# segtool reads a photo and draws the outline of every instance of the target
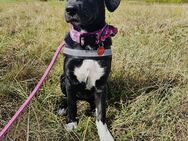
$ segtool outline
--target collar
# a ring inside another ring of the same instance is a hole
[[[70,32],[70,36],[74,42],[75,41],[77,43],[79,43],[82,47],[85,44],[84,41],[85,36],[87,38],[91,37],[92,39],[94,36],[95,40],[95,44],[99,45],[104,42],[107,38],[112,37],[116,35],[118,31],[117,28],[111,25],[106,24],[103,28],[97,31],[92,32],[88,32],[84,33],[76,30],[72,27],[74,26],[71,27]]]

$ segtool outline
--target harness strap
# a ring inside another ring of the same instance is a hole
[[[69,55],[79,57],[99,57],[112,56],[112,54],[111,49],[105,49],[103,55],[99,55],[97,52],[97,50],[81,50],[73,49],[65,47],[64,48],[63,53],[67,55]]]

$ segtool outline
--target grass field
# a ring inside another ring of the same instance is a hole
[[[119,27],[119,33],[113,40],[113,60],[112,71],[109,80],[110,89],[112,97],[107,110],[108,124],[110,130],[117,141],[188,141],[188,9],[188,5],[184,4],[178,5],[134,3],[130,4],[123,1],[117,11],[112,14],[107,13],[107,22]],[[51,59],[57,47],[62,40],[69,27],[64,21],[63,8],[64,2],[6,2],[3,0],[0,3],[0,129],[4,126],[27,97],[37,83]],[[85,114],[86,104],[83,102],[78,102],[79,110],[78,114],[80,119],[78,129],[70,133],[64,129],[65,117],[61,117],[54,114],[54,108],[56,103],[60,98],[61,94],[59,86],[59,77],[63,70],[63,57],[61,53],[50,75],[40,91],[34,98],[22,116],[16,123],[3,141],[97,141],[98,137],[94,117],[87,117]]]

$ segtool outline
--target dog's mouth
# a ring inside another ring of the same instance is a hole
[[[75,16],[73,17],[67,16],[66,18],[66,22],[69,23],[73,24],[71,25],[82,26],[86,26],[92,24],[95,19],[95,17],[90,17],[92,16],[88,17],[84,17],[80,18],[79,16]]]
[[[69,23],[78,23],[80,21],[76,18],[68,18],[65,20]]]
[[[80,19],[78,15],[77,14],[73,15],[69,15],[68,13],[65,13],[65,19],[67,23],[71,23],[71,24],[75,23],[79,23],[80,21]]]

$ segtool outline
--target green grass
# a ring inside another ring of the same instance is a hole
[[[130,4],[123,1],[118,10],[112,14],[107,13],[107,21],[119,28],[119,33],[113,40],[113,60],[112,71],[109,79],[110,89],[112,97],[107,110],[108,125],[114,137],[119,141],[188,141],[188,135],[187,127],[188,123],[188,39],[188,5],[184,4],[180,5],[154,4]],[[1,2],[0,5],[0,128],[2,128],[12,116],[33,89],[49,63],[57,47],[70,27],[64,21],[63,9],[64,3],[60,2],[13,2],[9,3]],[[66,141],[76,140],[89,141],[96,141],[98,138],[94,117],[88,117],[84,114],[86,106],[84,102],[78,102],[80,121],[78,127],[74,132],[70,133],[65,130],[64,125],[66,122],[64,117],[57,116],[53,112],[56,103],[61,96],[59,85],[59,77],[63,70],[63,57],[61,53],[50,75],[38,94],[34,98],[29,106],[10,131],[3,141],[53,141],[63,140]]]

